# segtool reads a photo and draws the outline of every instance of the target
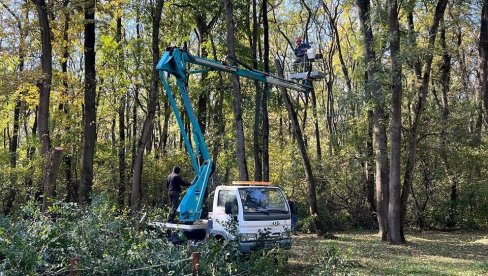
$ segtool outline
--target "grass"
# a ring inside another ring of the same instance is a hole
[[[334,246],[354,264],[350,270],[350,274],[357,275],[488,275],[488,233],[456,232],[411,232],[406,235],[407,245],[394,246],[380,241],[376,233],[366,232],[335,233],[338,238],[334,240],[327,240],[319,238],[311,234],[302,234],[294,237],[294,243],[289,262],[291,275],[310,275],[317,258],[316,253],[320,247]]]

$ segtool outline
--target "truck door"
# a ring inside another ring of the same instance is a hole
[[[213,228],[215,232],[225,233],[225,236],[227,236],[227,226],[230,222],[231,219],[237,221],[239,213],[239,209],[235,190],[225,190],[223,189],[218,191],[217,200],[216,205],[213,212]],[[227,208],[227,213],[225,212]]]

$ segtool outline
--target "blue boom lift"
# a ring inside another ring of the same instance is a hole
[[[215,70],[230,73],[239,76],[306,93],[311,87],[255,70],[251,70],[242,69],[236,66],[231,66],[217,61],[194,56],[179,48],[168,48],[163,54],[156,67],[158,71],[170,104],[176,119],[194,170],[196,175],[181,202],[179,206],[179,221],[184,224],[191,224],[201,219],[202,213],[202,208],[209,179],[214,169],[214,164],[210,155],[198,122],[192,107],[186,86],[189,74]],[[177,86],[193,131],[195,145],[195,149],[193,149],[184,127],[180,112],[176,103],[175,96],[169,84],[167,75],[173,75],[176,79]],[[194,64],[203,68],[189,71],[188,64]],[[200,155],[204,162],[200,162]]]

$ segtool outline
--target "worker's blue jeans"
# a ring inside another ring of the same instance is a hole
[[[295,214],[291,214],[291,230],[294,231],[296,230],[297,219],[297,215]]]

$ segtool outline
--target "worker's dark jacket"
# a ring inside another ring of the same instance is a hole
[[[167,187],[169,192],[176,192],[181,193],[181,186],[190,186],[190,183],[188,183],[181,178],[180,175],[177,174],[173,172],[168,176],[167,183]]]
[[[301,43],[299,46],[294,49],[294,52],[297,58],[301,58],[305,56],[308,49],[312,47],[309,44],[305,43]]]

